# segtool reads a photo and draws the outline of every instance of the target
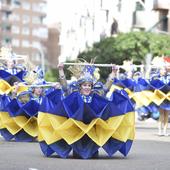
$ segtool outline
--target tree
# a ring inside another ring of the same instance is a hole
[[[144,62],[145,57],[148,53],[152,53],[153,56],[167,55],[170,50],[170,36],[148,32],[131,32],[129,33],[122,33],[120,34],[116,37],[110,37],[103,40],[99,42],[94,44],[92,48],[79,54],[78,58],[82,58],[89,62],[90,62],[90,60],[96,57],[95,63],[112,63],[120,65],[122,64],[124,60],[130,59],[134,59],[134,63],[139,64]],[[105,68],[101,68],[101,77],[105,80],[111,70]]]

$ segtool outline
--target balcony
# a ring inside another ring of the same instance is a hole
[[[12,12],[12,8],[11,5],[5,4],[1,4],[1,6],[0,10],[9,14]]]
[[[136,11],[134,12],[133,21],[133,27],[135,28],[147,30],[153,26],[153,25],[159,21],[159,17],[158,14],[153,11],[149,12],[145,11]],[[147,17],[147,21],[146,19]]]
[[[154,0],[153,9],[156,10],[168,10],[169,9],[170,11],[170,1],[168,0]]]

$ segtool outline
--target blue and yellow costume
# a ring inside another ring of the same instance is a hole
[[[122,153],[125,157],[127,155],[132,145],[135,133],[134,122],[135,118],[133,106],[126,93],[118,90],[112,93],[111,99],[109,100],[95,93],[91,93],[87,96],[82,95],[78,90],[68,95],[63,99],[61,99],[62,94],[61,90],[56,90],[55,94],[49,95],[44,98],[42,103],[40,107],[40,111],[38,115],[38,119],[39,135],[38,137],[41,149],[45,156],[49,156],[54,153],[58,154],[59,156],[64,158],[68,156],[71,151],[72,150],[82,158],[84,159],[91,158],[98,150],[101,146],[105,151],[110,157],[118,151]],[[77,82],[90,81],[93,79],[88,78],[88,80],[82,78]]]

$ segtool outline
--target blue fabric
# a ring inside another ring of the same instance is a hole
[[[41,149],[45,156],[51,156],[54,152],[58,154],[60,157],[65,158],[67,157],[72,149],[70,145],[68,145],[64,140],[60,140],[50,145],[47,145],[45,141],[40,142],[40,145]]]
[[[36,116],[38,113],[40,104],[33,100],[30,101],[22,106],[23,111],[28,115],[31,116],[29,117]]]
[[[127,93],[125,93],[124,90],[120,90],[122,91],[116,90],[118,91],[113,92],[112,96],[111,101],[108,100],[96,94],[92,94],[92,102],[90,103],[85,103],[81,97],[80,93],[78,92],[74,92],[65,98],[65,99],[61,100],[61,93],[56,94],[54,93],[44,98],[42,103],[40,106],[39,111],[49,113],[66,117],[81,121],[85,123],[90,123],[93,119],[97,118],[101,118],[105,120],[109,118],[109,117],[121,115],[126,113],[134,111],[134,109],[132,103],[129,99]]]
[[[3,137],[6,141],[9,141],[15,136],[13,135],[5,128],[1,129],[0,130],[1,137],[2,135]]]
[[[19,100],[15,99],[12,99],[12,101],[8,104],[7,109],[7,110],[9,113],[11,117],[19,116],[20,115],[24,115],[21,103],[17,101]]]
[[[14,74],[12,74],[4,70],[0,70],[0,77],[5,80],[9,80],[10,78],[15,77],[19,79],[21,81],[23,81],[23,77],[24,77],[26,72],[24,71],[19,71],[18,73]]]
[[[124,143],[124,142],[111,138],[104,144],[106,145],[103,145],[103,148],[110,157],[119,150],[120,150]]]
[[[158,111],[156,112],[152,112],[151,114],[151,118],[156,119],[154,120],[158,120],[160,115],[160,112]]]
[[[72,149],[70,145],[68,145],[63,139],[61,140],[60,140],[50,145],[50,148],[57,153],[60,157],[64,158],[68,157],[69,154],[71,150]]]
[[[25,104],[23,104],[16,99],[14,99],[8,104],[7,109],[11,117],[20,116],[18,115],[23,115],[27,117],[37,116],[36,115],[38,114],[39,106],[40,106],[35,100],[31,100]]]
[[[161,80],[157,79],[153,80],[151,80],[150,83],[150,85],[153,90],[157,89],[161,90],[165,85]]]
[[[150,113],[151,112],[152,114],[152,112],[156,112],[160,110],[159,109],[157,105],[153,103],[152,103],[148,106],[147,107]]]
[[[64,108],[64,106],[62,100],[62,91],[60,90],[55,90],[51,92],[46,95],[43,99],[41,104],[39,108],[39,111],[44,112],[45,112],[61,116],[68,117],[67,113]]]
[[[170,101],[166,100],[158,107],[165,110],[170,111]]]
[[[139,78],[137,82],[135,87],[134,88],[134,92],[139,92],[145,90],[150,90],[151,88],[149,83],[146,79],[140,78]]]
[[[35,141],[35,138],[34,138],[28,134],[23,130],[20,131],[16,134],[14,136],[16,142],[30,142]]]
[[[100,118],[106,120],[111,117],[122,115],[135,110],[127,94],[124,90],[118,90],[114,91],[112,95],[111,100],[108,100],[102,97],[97,94],[93,94],[91,103],[85,103],[82,98],[80,92],[74,92],[69,95],[63,100],[61,98],[61,91],[56,90],[58,91],[50,93],[43,99],[42,105],[41,103],[40,107],[40,111],[46,113],[58,115],[73,119],[78,120],[86,124],[88,124],[96,118]],[[99,146],[88,137],[88,135],[84,135],[81,139],[70,145],[67,144],[63,139],[52,144],[48,146],[45,142],[40,142],[40,146],[44,155],[49,156],[53,153],[57,153],[61,157],[66,158],[69,154],[71,150],[82,158],[85,159],[90,158],[98,152]],[[116,151],[120,151],[123,155],[127,155],[131,145],[129,145],[127,141],[126,143],[116,140],[110,139],[104,147],[109,156],[113,155]],[[109,147],[112,147],[109,151]]]
[[[133,142],[132,140],[127,140],[119,150],[124,156],[128,156],[127,155],[129,152]]]
[[[73,149],[74,153],[75,152],[81,157],[85,159],[90,158],[94,155],[94,152],[95,154],[97,150],[98,152],[99,146],[95,143],[86,135],[84,135],[83,138],[82,138],[73,144],[71,145]]]
[[[133,90],[135,85],[136,85],[135,81],[131,79],[127,78],[122,80],[114,79],[113,84],[117,85],[124,88],[129,88],[127,89]]]
[[[43,142],[39,142],[40,146],[41,149],[44,155],[48,157],[49,156],[51,156],[54,152],[49,145],[46,144],[46,142],[42,141]]]
[[[11,134],[8,130],[4,128],[5,129],[0,129],[0,132],[3,137],[6,141],[11,141],[9,140],[15,139],[16,142],[30,142],[35,141],[35,138],[34,138],[22,130],[16,134],[14,135]]]
[[[11,101],[11,98],[9,96],[5,95],[0,95],[0,111],[7,112],[8,111],[7,106]]]

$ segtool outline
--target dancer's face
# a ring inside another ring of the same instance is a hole
[[[80,89],[80,93],[87,96],[88,95],[91,93],[92,88],[92,84],[89,82],[85,82],[81,84]]]
[[[15,64],[14,60],[8,60],[7,63],[7,67],[11,69],[15,66]]]
[[[35,87],[34,92],[33,90],[34,95],[39,96],[42,94],[43,90],[43,88],[41,87]]]

